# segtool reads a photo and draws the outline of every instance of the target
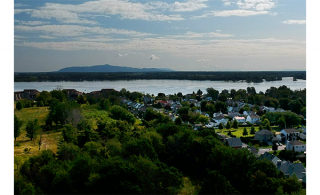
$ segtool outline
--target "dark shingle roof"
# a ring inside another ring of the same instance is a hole
[[[306,145],[304,143],[297,140],[295,141],[290,141],[289,144],[292,145]]]
[[[226,139],[229,146],[232,147],[237,147],[242,146],[242,142],[240,138],[230,138]]]
[[[306,171],[302,163],[297,163],[285,162],[283,163],[282,163],[279,169],[281,171],[285,174],[289,174],[287,175],[292,176],[294,174],[296,175],[298,179],[302,179],[306,175],[305,173]]]
[[[258,131],[254,134],[262,134],[265,135],[263,134],[272,135],[274,134],[270,131],[265,129],[263,130]]]
[[[295,129],[285,129],[283,130],[287,133],[300,133]]]

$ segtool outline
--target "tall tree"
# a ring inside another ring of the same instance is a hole
[[[35,138],[37,131],[39,128],[38,119],[33,120],[35,121],[28,121],[27,125],[26,126],[26,132],[27,132],[26,136],[31,139],[32,142],[33,138]]]
[[[239,125],[237,120],[234,120],[232,126],[234,129],[238,129]]]
[[[19,119],[15,114],[14,117],[14,137],[16,142],[16,138],[20,136],[19,135],[21,134],[21,128],[23,124],[23,121]]]
[[[226,127],[226,129],[230,129],[231,128],[231,124],[230,121],[228,121]]]
[[[214,89],[211,87],[212,88],[207,88],[206,90],[208,94],[208,96],[212,97],[214,101],[215,100],[218,98],[219,92],[219,91]]]
[[[248,130],[247,132],[246,126],[243,131],[243,136],[249,135],[248,134]]]
[[[255,134],[255,129],[253,125],[252,125],[250,130],[250,134]]]
[[[223,128],[223,124],[221,123],[219,123],[219,129],[222,130]]]
[[[197,92],[197,95],[202,95],[203,92],[202,92],[200,88]]]

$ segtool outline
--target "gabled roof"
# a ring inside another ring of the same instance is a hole
[[[304,143],[297,140],[295,141],[290,141],[289,144],[294,146],[299,145],[306,145]]]
[[[287,133],[300,133],[295,129],[282,129]]]
[[[248,149],[252,152],[252,153],[256,155],[258,153],[257,149],[253,146]]]
[[[250,115],[250,118],[253,118],[251,119],[256,118],[260,118],[260,116],[256,115]]]
[[[283,162],[279,168],[279,170],[283,172],[285,174],[289,174],[287,175],[292,176],[294,174],[296,175],[298,179],[302,179],[306,174],[305,175],[306,170],[303,165],[302,163],[298,163],[284,162],[284,164]]]
[[[232,147],[237,147],[242,146],[242,142],[240,138],[230,138],[226,139],[229,146]]]
[[[270,131],[265,129],[258,131],[254,134],[267,135],[272,135],[274,134]]]
[[[266,159],[270,161],[274,164],[277,165],[277,161],[280,160],[278,157],[268,152],[266,152],[258,158],[261,159],[259,160]]]

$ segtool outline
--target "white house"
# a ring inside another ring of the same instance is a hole
[[[302,152],[306,151],[306,145],[303,143],[299,141],[288,141],[286,145],[286,149],[289,150],[293,150],[297,152]]]
[[[214,113],[214,118],[213,116],[212,121],[216,124],[214,125],[219,125],[221,123],[224,125],[226,125],[228,121],[228,119],[224,117],[224,115],[223,114],[219,115],[215,115]]]
[[[254,124],[258,121],[260,121],[260,116],[256,115],[248,115],[246,121],[246,122],[250,122],[250,123]]]
[[[285,137],[285,140],[288,141],[293,141],[297,140],[298,135],[299,137],[300,132],[295,129],[283,129],[280,131],[283,136],[281,137]]]
[[[245,121],[245,117],[236,116],[232,119],[235,120],[237,120],[238,123],[244,123]]]
[[[244,115],[246,116],[251,115],[256,115],[256,112],[252,111],[244,111],[243,114]]]

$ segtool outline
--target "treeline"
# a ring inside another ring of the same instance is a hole
[[[143,119],[142,124],[137,124],[134,117],[129,111],[118,105],[110,105],[108,99],[103,102],[108,105],[98,104],[78,106],[76,102],[62,101],[52,98],[49,102],[50,111],[47,120],[54,121],[45,125],[50,129],[54,124],[63,126],[62,137],[56,154],[49,150],[42,150],[39,155],[31,157],[23,163],[15,173],[14,184],[15,194],[178,194],[183,186],[183,177],[189,177],[199,187],[198,194],[300,194],[305,193],[300,183],[296,177],[287,178],[283,173],[277,170],[273,163],[266,160],[258,160],[252,153],[245,149],[235,149],[225,146],[219,140],[217,135],[213,129],[206,129],[199,131],[194,131],[191,126],[180,122],[174,122],[166,115],[149,109]],[[60,117],[58,121],[54,119]]]
[[[263,78],[267,81],[271,81],[282,80],[282,77],[293,77],[296,79],[306,79],[306,71],[261,71],[255,72],[251,71],[249,72],[161,72],[129,73],[125,73],[121,72],[117,73],[108,73],[104,72],[96,73],[89,72],[85,73],[74,73],[70,72],[66,73],[55,72],[39,73],[15,73],[14,78],[14,82],[30,82],[61,81],[93,81],[116,80],[131,80],[144,79],[148,80],[155,79],[187,80],[199,80],[222,81],[241,81],[252,82],[256,83],[263,82]]]

